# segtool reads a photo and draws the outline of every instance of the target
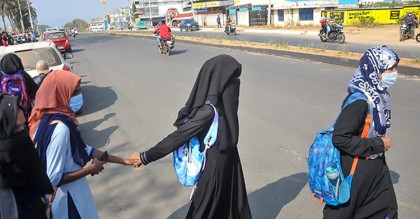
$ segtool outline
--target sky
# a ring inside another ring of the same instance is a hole
[[[52,27],[62,27],[66,23],[78,18],[82,19],[88,22],[93,18],[100,18],[104,16],[104,6],[100,0],[29,0],[36,9],[38,17],[38,23],[41,25],[48,25]],[[109,12],[113,10],[117,9],[121,6],[128,6],[128,0],[107,0],[107,2],[105,5],[105,12]]]

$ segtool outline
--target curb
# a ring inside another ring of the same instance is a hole
[[[191,44],[218,48],[222,48],[242,51],[261,54],[278,56],[291,58],[295,58],[299,59],[325,63],[343,66],[356,68],[359,64],[359,60],[349,59],[349,58],[326,56],[327,55],[314,54],[298,52],[282,50],[278,50],[261,48],[257,48],[242,46],[243,47],[234,46],[220,45],[208,44],[194,41],[178,39],[175,41]],[[398,73],[405,75],[411,76],[415,76],[420,77],[420,68],[418,68],[406,65],[398,65]],[[120,34],[115,34],[122,36],[129,36],[146,39],[155,39],[155,37],[149,36],[140,35]]]

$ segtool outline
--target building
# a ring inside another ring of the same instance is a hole
[[[123,29],[127,27],[128,22],[131,22],[130,9],[129,7],[119,7],[121,8],[112,11],[107,14],[107,23],[109,23],[110,27],[110,29]]]
[[[182,11],[182,6],[183,0],[129,0],[130,8],[134,3],[139,12],[134,13],[136,14],[135,20],[137,18],[141,20],[147,20],[152,22],[155,26],[160,20],[173,15],[174,13]]]
[[[184,0],[182,4],[183,12],[185,17],[193,17],[202,26],[212,25],[215,26],[217,25],[217,16],[220,16],[222,20],[220,21],[224,24],[226,16],[226,11],[227,7],[232,6],[235,0]]]
[[[96,19],[92,19],[89,24],[89,31],[94,31],[92,32],[100,31],[104,30],[104,22],[103,18],[94,18]]]
[[[269,24],[276,26],[316,25],[318,24],[321,16],[321,10],[329,9],[333,9],[346,5],[357,5],[357,0],[235,0],[235,4],[230,7],[229,6],[227,11],[230,17],[240,26],[261,26]],[[268,22],[268,17],[270,17],[270,22]]]

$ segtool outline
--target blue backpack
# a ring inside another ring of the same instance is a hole
[[[215,114],[210,128],[204,139],[205,149],[203,152],[200,152],[200,143],[198,138],[194,137],[187,143],[183,145],[177,149],[173,152],[173,159],[175,172],[178,179],[183,186],[195,186],[200,176],[200,173],[204,170],[206,159],[206,152],[215,142],[217,138],[218,124],[218,113],[214,105],[207,101],[206,103],[212,106],[214,110]]]
[[[326,130],[319,131],[309,150],[309,155],[307,159],[308,169],[309,167],[308,182],[312,195],[313,199],[320,203],[324,203],[328,205],[335,206],[346,203],[350,198],[350,194],[353,176],[356,169],[359,157],[355,156],[351,168],[350,174],[345,179],[341,166],[340,151],[333,145],[332,140],[335,122],[334,124]],[[348,99],[342,109],[342,110],[347,106],[355,101],[360,99],[368,101],[367,97],[363,94],[355,91]],[[371,121],[370,108],[366,117],[365,124],[361,137],[364,138],[368,137]]]

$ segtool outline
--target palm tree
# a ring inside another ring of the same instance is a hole
[[[17,28],[18,30],[22,29],[21,24],[21,19],[20,14],[21,12],[23,16],[22,18],[24,26],[25,27],[29,27],[30,25],[29,11],[27,6],[27,2],[25,2],[29,0],[0,0],[0,12],[5,30],[7,30],[6,27],[5,17],[8,17],[8,19],[13,29]],[[30,6],[31,13],[33,21],[34,20],[36,20],[37,15],[34,7]],[[19,1],[21,7],[21,11],[19,11],[18,2]]]
[[[3,24],[4,26],[4,30],[7,31],[6,23],[5,20],[5,16],[7,16],[9,9],[13,7],[12,5],[14,5],[15,1],[16,0],[0,0],[0,12],[2,19]]]

